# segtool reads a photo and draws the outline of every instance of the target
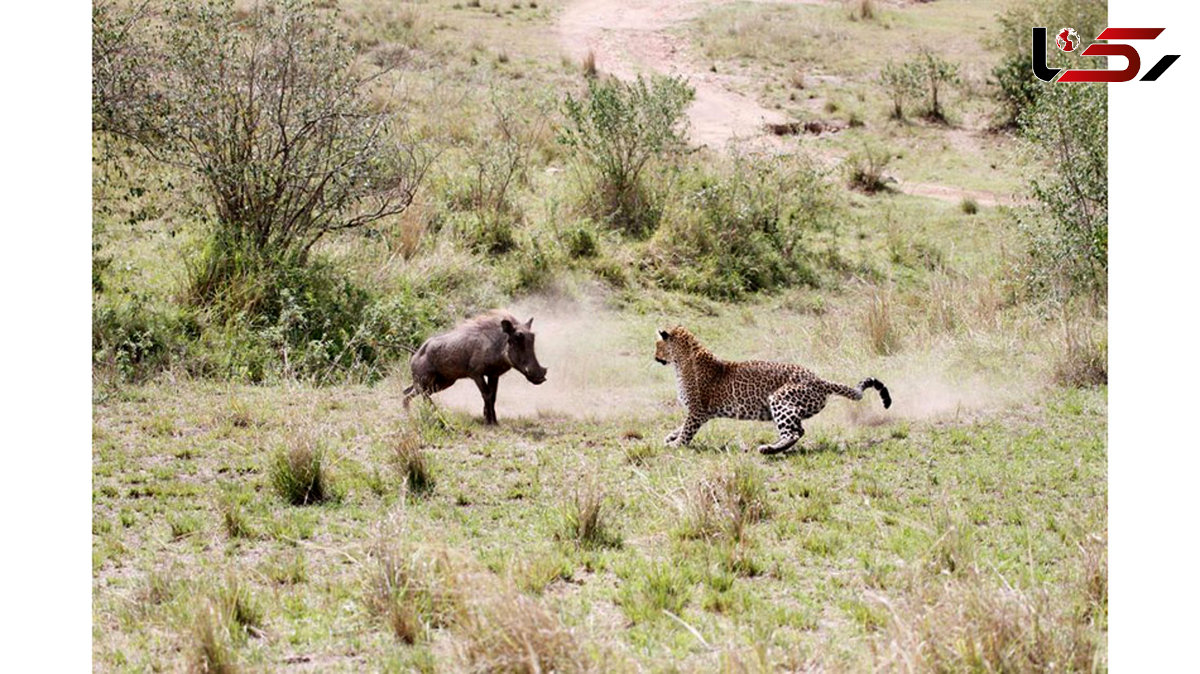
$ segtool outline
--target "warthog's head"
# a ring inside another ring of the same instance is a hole
[[[535,335],[531,329],[533,319],[531,317],[527,322],[515,324],[507,319],[501,320],[501,326],[507,337],[507,342],[505,354],[512,367],[523,374],[532,384],[539,385],[545,381],[548,370],[540,365],[535,354]]]

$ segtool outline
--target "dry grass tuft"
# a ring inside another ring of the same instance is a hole
[[[735,541],[744,541],[747,526],[768,517],[770,513],[764,479],[759,468],[747,461],[737,461],[730,467],[719,469],[685,491],[682,510],[684,523],[680,533],[685,538],[714,538],[724,535]]]
[[[375,554],[377,564],[368,578],[365,594],[365,603],[372,613],[382,618],[397,638],[406,643],[412,644],[423,638],[429,630],[449,626],[457,622],[463,614],[465,597],[469,594],[469,575],[463,563],[452,556],[447,549],[424,546],[400,547],[387,537],[381,539]]]
[[[978,671],[993,672],[1093,671],[1102,670],[1104,633],[1052,599],[1045,589],[1028,592],[1009,586],[988,584],[978,575],[941,584],[925,584],[924,591],[897,602],[880,599],[889,612],[888,622],[873,644],[879,670],[924,672]]]
[[[192,653],[188,669],[193,672],[216,673],[227,673],[239,671],[234,652],[235,645],[249,637],[262,637],[264,617],[260,606],[248,587],[239,581],[236,577],[230,576],[224,585],[218,588],[203,599],[201,607],[193,621],[191,631]]]
[[[1053,378],[1055,383],[1064,386],[1082,388],[1107,385],[1107,340],[1093,340],[1082,338],[1073,332],[1068,331],[1064,347],[1054,366]]]
[[[604,509],[605,493],[593,483],[589,483],[577,490],[573,499],[561,507],[562,525],[555,538],[574,542],[577,546],[587,548],[620,547],[622,542],[620,536],[613,531],[606,518]]]
[[[209,603],[200,612],[194,622],[192,633],[192,656],[188,666],[189,671],[199,674],[232,674],[239,671],[234,656],[228,632],[216,608]]]
[[[589,50],[583,59],[582,64],[582,73],[584,77],[589,79],[597,77],[598,73],[596,65],[596,58],[593,50]]]
[[[408,494],[416,496],[423,496],[432,491],[435,481],[431,464],[421,445],[421,438],[417,432],[410,430],[402,432],[393,447],[393,463],[406,488]]]
[[[525,673],[557,672],[561,673],[586,672],[594,669],[572,632],[565,627],[557,617],[543,607],[536,599],[512,591],[482,597],[472,604],[461,627],[464,639],[459,648],[459,654],[469,671]]]
[[[850,18],[853,20],[863,19],[864,20],[871,20],[875,18],[876,12],[874,0],[849,0],[848,5],[850,8]]]
[[[892,315],[890,297],[886,294],[875,293],[872,297],[866,316],[866,331],[873,353],[884,356],[891,355],[899,351],[900,345],[899,334]]]

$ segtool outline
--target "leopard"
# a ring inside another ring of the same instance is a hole
[[[824,380],[808,369],[797,364],[756,360],[730,361],[719,359],[682,325],[656,332],[655,360],[661,364],[674,366],[678,387],[678,399],[686,410],[685,422],[664,439],[668,447],[687,446],[706,422],[714,418],[730,418],[743,420],[774,421],[780,438],[773,444],[759,446],[758,451],[766,456],[791,450],[805,434],[803,423],[823,410],[830,394],[860,401],[868,388],[877,390],[885,409],[890,408],[892,401],[888,388],[875,377],[868,377],[854,387]]]

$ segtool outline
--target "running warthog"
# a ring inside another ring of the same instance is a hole
[[[484,420],[486,424],[497,424],[495,405],[499,377],[513,367],[535,385],[545,382],[547,370],[537,362],[534,345],[535,336],[531,329],[533,318],[522,324],[509,314],[501,311],[492,311],[464,322],[450,332],[432,337],[425,341],[410,360],[413,384],[404,390],[404,407],[417,395],[428,396],[449,387],[459,379],[470,378],[476,383],[484,399]]]

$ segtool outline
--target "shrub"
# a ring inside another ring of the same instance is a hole
[[[1107,0],[1060,0],[1038,1],[1028,0],[1009,4],[997,17],[998,28],[992,36],[992,46],[1004,56],[992,72],[995,87],[995,97],[1001,105],[997,122],[1000,126],[1018,126],[1022,115],[1035,104],[1040,93],[1050,89],[1034,76],[1030,67],[1031,26],[1046,26],[1048,43],[1047,55],[1049,67],[1088,68],[1088,64],[1055,48],[1053,44],[1055,27],[1073,26],[1084,41],[1089,40],[1107,25]],[[1104,67],[1101,61],[1096,67]]]
[[[476,252],[491,255],[502,254],[514,248],[517,244],[514,227],[523,218],[512,198],[512,189],[527,182],[529,161],[533,146],[531,139],[536,137],[544,116],[524,110],[515,101],[493,95],[490,106],[492,113],[491,125],[481,136],[481,141],[471,149],[469,158],[466,201],[474,215],[473,226],[468,229],[468,245]]]
[[[890,179],[885,176],[885,171],[892,158],[892,153],[888,150],[864,143],[861,150],[853,152],[846,161],[849,183],[851,187],[870,194],[885,190]]]
[[[1108,184],[1107,179],[1107,90],[1104,85],[1083,85],[1067,87],[1050,87],[1020,119],[1026,135],[1039,155],[1050,157],[1052,170],[1033,180],[1031,186],[1039,207],[1020,216],[1020,224],[1027,237],[1029,256],[1026,266],[1026,279],[1036,293],[1061,301],[1075,295],[1087,295],[1103,303],[1107,289]]]
[[[210,241],[199,264],[192,268],[190,299],[206,306],[220,301],[226,317],[255,310],[255,305],[239,305],[249,283],[249,300],[255,300],[275,279],[260,282],[260,274],[305,266],[316,243],[330,233],[360,227],[403,211],[409,205],[429,163],[417,148],[399,141],[392,111],[378,109],[365,91],[371,77],[356,72],[354,49],[322,14],[304,2],[275,2],[240,13],[230,1],[199,5],[180,1],[167,5],[163,29],[153,37],[130,33],[162,48],[142,96],[126,107],[137,121],[114,123],[156,156],[189,171],[199,179],[213,219]],[[121,89],[111,69],[94,70],[98,90]],[[108,35],[107,14],[99,13],[100,35]]]
[[[694,97],[694,90],[681,78],[656,76],[648,80],[640,76],[634,82],[625,82],[615,79],[589,79],[587,97],[581,100],[568,95],[563,105],[566,122],[560,132],[560,142],[574,150],[593,177],[595,193],[590,206],[596,218],[634,236],[646,235],[657,226],[659,211],[641,179],[649,162],[681,149],[685,141],[681,128],[686,107]]]
[[[199,331],[198,324],[187,312],[167,310],[151,306],[147,298],[135,292],[125,297],[97,299],[92,312],[92,351],[93,365],[128,380],[142,380],[171,366],[186,353],[188,339]]]
[[[320,441],[311,436],[306,435],[299,438],[292,446],[279,449],[273,457],[269,471],[270,480],[277,493],[290,505],[303,505],[316,504],[331,499],[335,496],[331,489],[331,477],[325,464],[326,451]]]
[[[895,119],[900,120],[905,118],[904,107],[906,103],[920,94],[921,88],[921,75],[915,63],[898,64],[889,60],[882,69],[880,75],[880,80],[893,105],[891,116]]]
[[[936,121],[945,121],[945,116],[941,104],[940,95],[946,87],[956,84],[960,81],[958,74],[958,65],[945,60],[928,48],[923,48],[916,59],[914,69],[919,75],[927,94],[927,107],[926,114],[929,119]]]
[[[973,197],[964,197],[960,203],[960,209],[964,214],[973,215],[977,213],[979,209],[978,203]]]
[[[738,298],[746,294],[798,285],[818,286],[819,280],[815,267],[818,254],[809,247],[823,229],[831,229],[838,209],[821,175],[809,163],[793,163],[785,158],[756,159],[737,157],[725,174],[698,172],[687,190],[680,212],[665,225],[651,242],[647,264],[654,272],[660,285],[723,299]]]

